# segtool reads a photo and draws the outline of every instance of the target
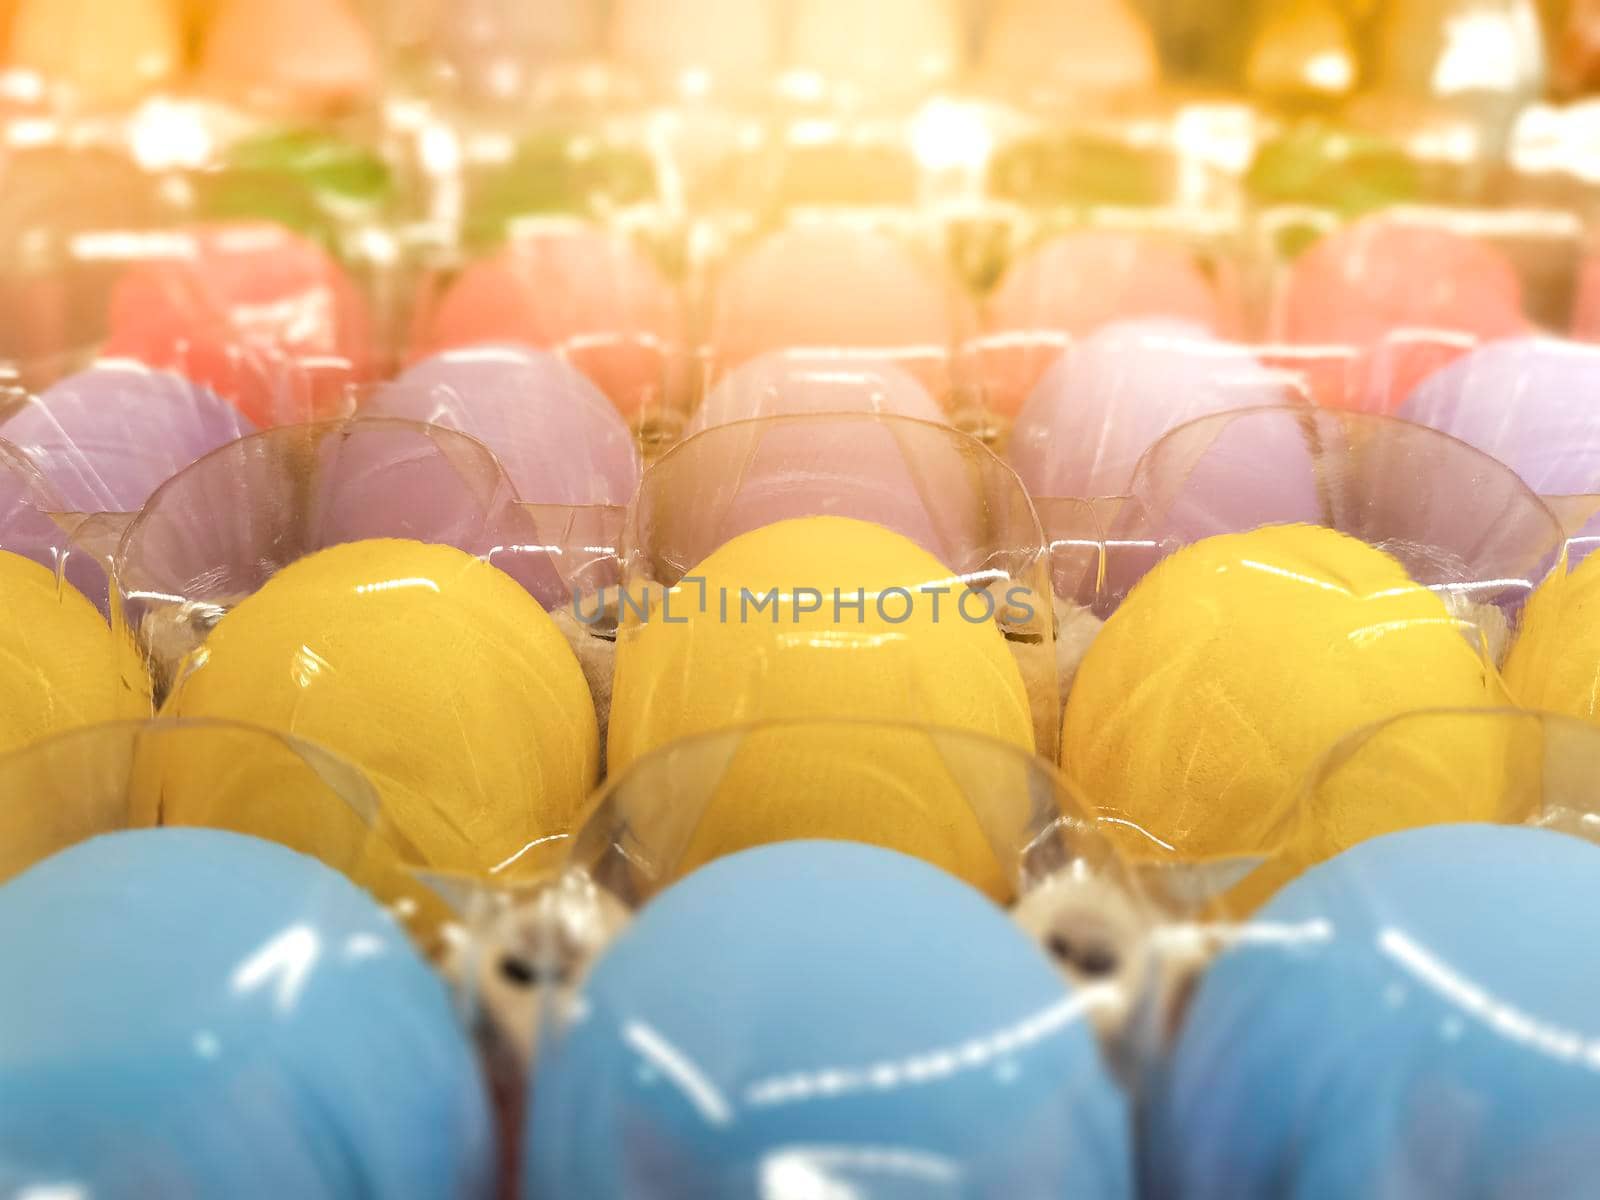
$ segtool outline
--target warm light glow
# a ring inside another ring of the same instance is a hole
[[[197,169],[207,164],[213,152],[213,140],[203,114],[196,106],[155,100],[145,106],[134,121],[131,136],[133,154],[142,167],[151,170],[178,168]]]
[[[1329,50],[1313,57],[1304,65],[1304,78],[1313,88],[1330,93],[1344,93],[1354,82],[1353,62],[1348,56],[1335,50]]]
[[[1518,53],[1514,33],[1500,14],[1491,12],[1470,12],[1447,19],[1444,33],[1445,47],[1434,69],[1432,85],[1437,92],[1446,95],[1484,91],[1515,92],[1522,82],[1519,76],[1522,60]]]
[[[935,99],[923,107],[912,123],[912,147],[918,162],[926,169],[937,171],[982,169],[993,151],[994,138],[980,110],[975,106],[946,99]]]

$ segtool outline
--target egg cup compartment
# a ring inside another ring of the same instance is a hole
[[[0,881],[13,877],[38,862],[90,838],[127,830],[181,827],[223,830],[276,843],[319,860],[369,890],[419,935],[440,916],[439,905],[407,877],[404,865],[414,852],[385,818],[376,794],[362,773],[323,749],[288,736],[233,722],[152,720],[95,725],[63,733],[0,758],[1,828]]]
[[[1587,844],[1597,843],[1595,777],[1600,741],[1592,725],[1546,714],[1511,709],[1416,711],[1351,733],[1305,778],[1272,860],[1228,898],[1221,921],[1200,930],[1207,949],[1176,1012],[1169,1046],[1149,1078],[1142,1166],[1153,1196],[1265,1194],[1283,1180],[1339,1179],[1364,1191],[1404,1179],[1456,1193],[1469,1186],[1458,1158],[1424,1155],[1441,1127],[1470,1129],[1484,1150],[1473,1177],[1558,1194],[1582,1188],[1583,1112],[1593,1100],[1581,1069],[1582,1026],[1556,1017],[1578,983],[1566,961],[1562,914],[1573,909]],[[1384,1107],[1376,1124],[1328,1119],[1353,1094]],[[1225,1160],[1202,1149],[1208,1119],[1234,1131]],[[1243,1098],[1270,1093],[1294,1105],[1286,1125]],[[1529,1121],[1525,1106],[1543,1097],[1556,1107]],[[1352,1036],[1341,1051],[1329,1038]],[[1207,1118],[1193,1106],[1203,1092]]]
[[[729,541],[780,522],[812,517],[850,518],[907,539],[938,562],[928,564],[929,578],[907,581],[926,593],[911,596],[912,607],[946,596],[944,613],[928,610],[932,623],[975,615],[995,621],[1019,667],[1033,713],[1035,743],[1046,755],[1056,742],[1057,690],[1052,614],[1049,609],[1049,563],[1034,509],[1014,475],[982,445],[946,427],[900,417],[859,414],[822,414],[744,421],[709,429],[673,448],[647,470],[624,534],[625,589],[635,608],[625,615],[620,640],[645,621],[638,602],[686,587],[678,602],[693,605],[691,571]],[[729,619],[740,620],[741,594],[707,595],[706,619],[717,619],[724,598],[730,604]],[[780,579],[749,582],[783,589],[833,586],[826,580]],[[849,601],[865,579],[840,583]],[[752,685],[762,668],[750,663]]]
[[[406,868],[412,852],[388,821],[370,782],[348,765],[315,745],[231,722],[158,720],[82,727],[0,758],[0,903],[32,989],[10,1009],[24,1030],[45,1028],[51,1035],[21,1042],[13,1025],[0,1064],[8,1089],[27,1089],[38,1103],[9,1111],[0,1126],[0,1169],[23,1187],[120,1178],[220,1195],[286,1178],[296,1195],[319,1192],[387,1174],[403,1189],[425,1169],[443,1194],[484,1197],[493,1147],[478,1068],[447,994],[422,958],[447,944],[449,911]],[[332,1117],[342,1126],[340,1155],[326,1159],[317,1132],[298,1119],[310,1111]],[[84,964],[116,978],[114,997],[80,995]],[[382,1063],[399,1061],[411,1086],[367,1091]],[[408,1122],[411,1137],[435,1139],[409,1153],[395,1150],[393,1125]],[[89,1105],[66,1083],[92,1075],[104,1081]],[[233,1105],[225,1133],[196,1119]]]
[[[1018,924],[1083,997],[1083,1018],[1093,1024],[1114,1070],[1133,1081],[1147,1056],[1152,1016],[1166,1003],[1163,970],[1150,951],[1152,931],[1166,916],[1151,905],[1065,782],[1042,760],[990,739],[927,727],[829,721],[757,724],[675,742],[642,759],[602,787],[571,844],[564,872],[533,888],[476,896],[455,975],[510,1097],[522,1097],[544,1031],[561,1025],[592,964],[654,897],[711,860],[782,841],[857,840],[910,854],[949,868],[1011,909]],[[889,779],[883,769],[885,757],[920,761],[921,792]],[[893,832],[895,810],[912,817],[930,802],[949,806],[944,819],[920,828],[916,819]],[[761,830],[763,810],[778,823]],[[796,780],[794,769],[812,772],[813,779]]]
[[[87,546],[77,540],[78,522],[63,519],[66,505],[35,464],[17,448],[0,437],[0,550],[19,555],[56,574],[59,585],[75,588],[104,612],[109,612],[110,599],[108,577],[109,561],[96,552],[105,548],[92,536]]]
[[[398,538],[454,546],[504,570],[551,610],[569,601],[575,587],[603,587],[604,572],[591,582],[587,574],[610,556],[563,542],[569,536],[581,541],[616,519],[575,511],[536,515],[523,507],[491,453],[478,441],[451,430],[401,421],[361,420],[270,430],[214,451],[159,489],[128,528],[119,550],[117,570],[125,623],[145,647],[162,690],[174,683],[184,660],[233,606],[259,589],[280,569],[323,548],[374,538]]]
[[[1063,767],[1096,813],[1115,824],[1119,848],[1150,877],[1151,893],[1199,909],[1260,883],[1295,812],[1294,783],[1331,744],[1385,713],[1452,705],[1484,711],[1512,702],[1499,670],[1534,587],[1563,560],[1564,533],[1552,512],[1507,469],[1455,439],[1395,419],[1312,408],[1258,408],[1203,418],[1163,436],[1142,459],[1129,498],[1046,505],[1045,518],[1056,560],[1058,593],[1073,616],[1104,617],[1064,698]],[[1194,626],[1183,637],[1166,614],[1185,614]],[[1396,674],[1397,655],[1416,655],[1416,670]],[[1143,680],[1116,689],[1118,670]],[[1478,749],[1466,738],[1463,761]],[[1152,728],[1159,743],[1135,735]]]
[[[1326,410],[1261,408],[1203,418],[1171,432],[1153,446],[1140,463],[1132,490],[1140,509],[1129,517],[1158,541],[1175,545],[1262,525],[1301,522],[1338,530],[1396,556],[1416,581],[1440,593],[1468,615],[1498,607],[1513,615],[1555,562],[1566,540],[1553,512],[1508,468],[1454,438],[1389,417]]]

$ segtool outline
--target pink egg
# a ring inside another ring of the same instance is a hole
[[[772,352],[746,363],[724,376],[703,402],[685,431],[687,437],[711,427],[757,418],[815,413],[879,413],[938,423],[945,422],[945,414],[915,377],[893,364],[842,351],[830,352]]]
[[[201,225],[160,244],[165,253],[127,271],[113,291],[107,354],[177,371],[234,402],[260,427],[335,414],[343,400],[339,385],[370,374],[374,356],[371,323],[365,301],[341,268],[316,244],[269,222]]]
[[[1090,499],[1127,494],[1142,455],[1165,433],[1199,417],[1232,410],[1295,403],[1297,392],[1281,374],[1264,366],[1244,348],[1217,340],[1197,326],[1165,321],[1143,321],[1108,326],[1062,355],[1035,389],[1017,419],[1008,448],[1010,462],[1034,496]]]
[[[624,241],[595,229],[579,229],[535,234],[519,238],[491,257],[466,267],[425,320],[419,348],[422,357],[448,349],[494,343],[517,343],[556,352],[594,381],[630,421],[671,400],[684,343],[683,314],[677,294],[652,263]]]
[[[989,338],[983,356],[986,399],[991,410],[1013,416],[1068,339],[1084,337],[1112,322],[1136,318],[1159,317],[1183,321],[1214,332],[1226,325],[1219,292],[1194,255],[1183,248],[1141,235],[1092,230],[1058,236],[1021,257],[1007,272],[988,304],[984,325]]]
[[[947,391],[950,353],[975,324],[968,304],[951,279],[936,264],[922,260],[889,235],[842,223],[798,223],[765,240],[730,266],[717,291],[709,338],[711,352],[719,369],[731,369],[769,351],[841,349],[868,351],[911,372],[939,398]]]
[[[1496,247],[1449,231],[1373,215],[1333,233],[1306,251],[1295,263],[1278,298],[1275,317],[1279,332],[1291,342],[1356,346],[1371,353],[1364,408],[1391,412],[1425,378],[1479,341],[1522,335],[1533,328],[1522,310],[1522,287],[1514,265]]]
[[[362,409],[363,416],[396,418],[459,430],[481,441],[498,459],[522,501],[545,505],[626,505],[633,497],[641,471],[636,442],[625,421],[606,397],[579,372],[548,353],[517,346],[485,346],[449,351],[415,365],[393,383],[379,387]]]

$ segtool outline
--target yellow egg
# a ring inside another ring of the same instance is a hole
[[[188,665],[164,711],[173,717],[235,719],[283,731],[328,749],[364,771],[377,788],[388,818],[431,866],[480,875],[543,866],[551,839],[566,834],[596,778],[599,734],[590,693],[576,658],[551,617],[509,575],[456,549],[398,540],[375,540],[335,546],[288,566],[224,617]],[[239,768],[216,755],[198,754],[179,762],[167,775],[168,789],[205,788],[210,777]]]
[[[142,660],[132,645],[116,635],[98,610],[74,588],[58,581],[53,571],[17,555],[0,550],[0,755],[54,734],[85,725],[149,716],[150,708],[149,682]]]
[[[1489,819],[1498,812],[1499,750],[1469,718],[1423,723],[1405,749],[1452,775],[1457,788],[1395,789],[1369,771],[1352,770],[1319,796],[1313,822],[1291,827],[1315,767],[1344,736],[1397,714],[1421,708],[1487,708],[1505,703],[1504,689],[1472,633],[1389,555],[1341,533],[1307,526],[1280,526],[1202,540],[1167,559],[1138,585],[1100,633],[1076,676],[1065,713],[1062,766],[1099,812],[1137,828],[1188,861],[1284,852],[1283,838],[1298,840],[1301,858],[1314,842],[1318,857],[1383,832],[1446,820]],[[1124,845],[1154,853],[1155,844],[1130,834]]]
[[[910,541],[879,526],[849,519],[820,517],[779,522],[734,539],[706,559],[646,617],[626,611],[619,639],[608,748],[610,770],[618,774],[648,752],[689,736],[756,722],[827,720],[910,723],[977,734],[1032,752],[1032,717],[1021,673],[998,626],[981,605],[957,603],[964,586],[944,565]],[[967,795],[928,734],[918,731],[780,724],[729,743],[734,752],[702,781],[707,806],[686,853],[689,866],[757,844],[811,836],[864,841],[923,857],[995,893],[1006,889],[1000,868]],[[923,587],[951,589],[938,597]],[[756,610],[775,588],[776,599]]]
[[[1556,571],[1535,591],[1525,608],[1518,637],[1505,663],[1505,681],[1518,702],[1527,707],[1567,715],[1600,724],[1600,553],[1587,557],[1573,572]]]

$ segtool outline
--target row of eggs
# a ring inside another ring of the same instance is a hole
[[[337,409],[315,382],[319,372],[359,381],[374,379],[391,356],[415,360],[451,348],[511,341],[558,352],[586,374],[635,425],[684,406],[726,374],[765,353],[800,350],[843,352],[873,365],[903,367],[946,409],[980,408],[1007,422],[1014,417],[1062,351],[1118,320],[1162,317],[1225,338],[1267,337],[1257,356],[1321,404],[1393,411],[1429,371],[1474,344],[1562,328],[1585,340],[1595,332],[1593,271],[1581,270],[1564,284],[1524,280],[1507,251],[1418,214],[1371,216],[1330,232],[1271,279],[1246,285],[1262,269],[1158,235],[1101,228],[1058,233],[1019,255],[978,309],[953,278],[886,231],[842,220],[799,221],[746,247],[696,285],[708,298],[692,305],[648,257],[617,236],[570,221],[528,232],[452,274],[425,270],[409,289],[404,280],[382,281],[382,313],[319,247],[270,222],[216,223],[156,235],[108,237],[92,259],[22,272],[8,301],[16,309],[7,349],[22,380],[35,387],[59,378],[59,366],[93,351],[178,369],[237,402],[259,426]]]

